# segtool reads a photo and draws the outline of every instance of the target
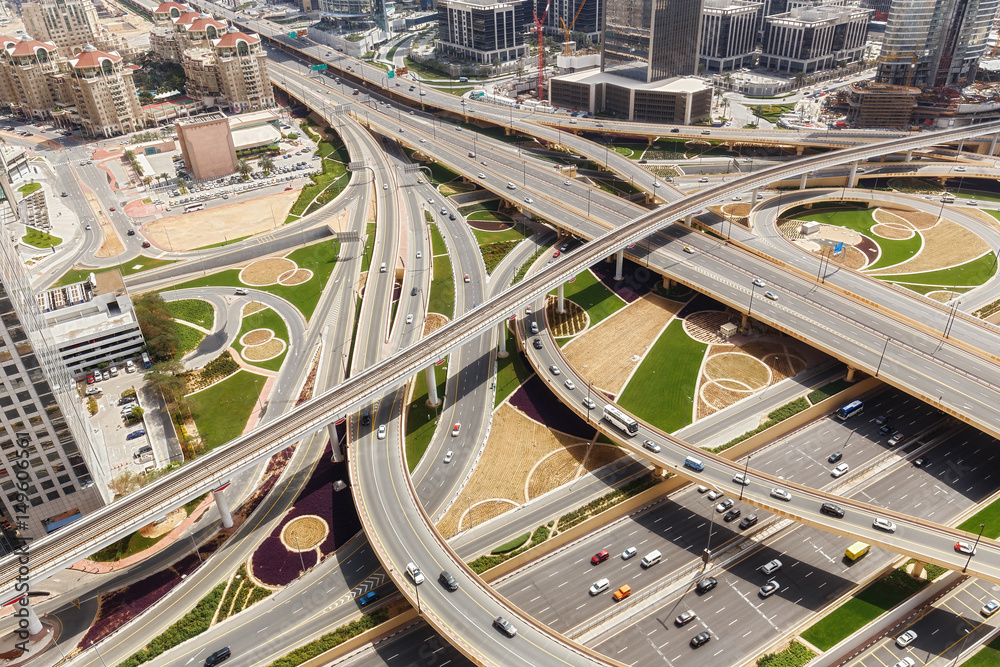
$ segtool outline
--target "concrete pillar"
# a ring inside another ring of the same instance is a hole
[[[915,559],[913,563],[906,565],[906,571],[912,578],[921,580],[927,577],[925,570],[925,563]]]
[[[1000,134],[994,134],[992,137],[989,150],[989,154],[992,155],[995,153],[996,145],[997,145],[998,137],[1000,137]]]
[[[427,403],[428,407],[434,407],[440,405],[440,400],[437,394],[436,378],[435,375],[434,364],[425,369],[425,377],[427,385],[427,390],[428,394]]]
[[[741,327],[745,329],[748,325],[749,321],[749,315],[747,314],[742,314],[741,319]]]
[[[965,139],[964,138],[960,140],[957,151],[962,152],[964,148]]]
[[[751,193],[751,203],[754,204],[756,203],[758,194],[759,192],[759,188],[754,188]]]
[[[913,149],[910,149],[906,151],[905,158],[905,162],[911,162],[912,160],[913,153]]]
[[[693,214],[688,214],[685,219],[685,225],[691,228],[693,219]]]
[[[506,348],[506,321],[501,321],[499,325],[499,332],[498,330],[499,339],[498,358],[505,358],[508,356],[508,352]]]
[[[665,468],[659,465],[654,465],[652,476],[657,479],[661,479],[665,476],[666,472]]]
[[[849,175],[847,181],[847,188],[854,188],[857,182],[857,176],[858,162],[854,160],[851,164]]]
[[[808,175],[809,174],[805,173],[801,175],[799,189],[801,190],[806,189],[807,183],[807,179]]]
[[[558,295],[557,312],[562,315],[565,311],[564,304],[564,284],[561,283],[558,287],[557,293]]]
[[[616,270],[614,280],[618,281],[623,280],[623,271],[624,251],[620,250],[616,256]]]
[[[17,616],[20,629],[13,632],[17,637],[23,640],[39,635],[43,631],[43,627],[39,619],[30,604],[28,596],[25,595],[12,605],[17,608],[13,611]],[[21,635],[20,632],[27,632],[28,636]],[[25,626],[20,625],[22,622],[27,622]],[[23,614],[26,610],[26,616]]]
[[[224,528],[229,528],[233,527],[233,523],[232,516],[229,509],[228,503],[224,495],[224,489],[228,487],[228,483],[220,488],[212,491],[213,498],[221,516]]]
[[[848,366],[848,370],[845,380],[852,383],[855,379],[855,373],[856,369],[854,367]]]
[[[804,151],[804,146],[800,146],[802,145],[796,147],[796,155],[799,156],[803,155]]]
[[[328,423],[327,429],[331,442],[332,458],[333,462],[339,462],[343,461],[343,457],[339,441],[338,435],[336,431],[336,427],[334,423]]]

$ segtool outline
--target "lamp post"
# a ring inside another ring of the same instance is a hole
[[[889,341],[889,337],[887,336],[880,358],[874,377],[878,378],[880,370]]]
[[[944,337],[947,339],[950,335],[950,331],[957,313],[957,308],[961,301],[960,299],[956,299],[953,303],[951,312],[949,315],[944,331]]]
[[[748,314],[747,312],[748,323],[749,325],[749,320],[751,316],[752,310],[752,306],[756,285],[757,284],[752,282],[752,286],[751,295],[748,307]]]
[[[711,554],[710,548],[712,535],[714,530],[714,521],[716,513],[714,506],[710,508],[711,517],[708,538],[705,550],[704,550],[702,559],[705,566],[708,564]],[[715,492],[719,490],[712,487]]]
[[[984,528],[984,524],[980,523],[980,530],[976,540],[970,552],[966,563],[962,570],[963,575],[965,573],[968,567],[975,552],[982,535]]]
[[[746,460],[744,473],[743,477],[743,481],[741,484],[741,488],[740,492],[739,501],[742,501],[747,480],[749,462],[751,457],[752,456],[748,455]]]

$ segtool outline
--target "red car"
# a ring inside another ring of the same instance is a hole
[[[283,190],[288,191],[289,191],[293,189],[292,186],[288,186]]]
[[[554,258],[558,258],[561,254],[562,253],[558,250],[557,250],[553,253],[552,257]]]
[[[150,242],[146,241],[145,241],[141,243],[142,248],[147,248],[151,247],[151,246]]]
[[[109,207],[109,211],[116,211],[116,209],[113,205],[112,207]]]
[[[602,562],[603,562],[609,558],[609,552],[605,550],[599,552],[592,557],[591,562],[594,566]]]
[[[87,384],[90,385],[94,384],[95,380],[93,375],[88,375],[86,381]]]

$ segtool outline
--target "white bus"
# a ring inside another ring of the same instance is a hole
[[[204,209],[204,202],[197,202],[186,205],[184,211],[185,213],[197,211]]]
[[[863,402],[859,400],[855,400],[837,410],[836,414],[838,418],[845,421],[849,418],[863,413]]]
[[[638,422],[611,405],[604,405],[603,418],[617,428],[623,431],[629,436],[635,435],[638,431]]]

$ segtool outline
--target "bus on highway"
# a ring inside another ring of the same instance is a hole
[[[204,209],[204,202],[197,202],[190,204],[186,205],[184,211],[185,213],[190,212],[198,211]]]
[[[604,408],[603,418],[617,428],[624,432],[629,436],[635,435],[638,431],[638,423],[632,418],[611,405],[605,405]]]
[[[863,402],[859,400],[855,400],[837,410],[835,415],[842,420],[846,420],[863,412]]]

